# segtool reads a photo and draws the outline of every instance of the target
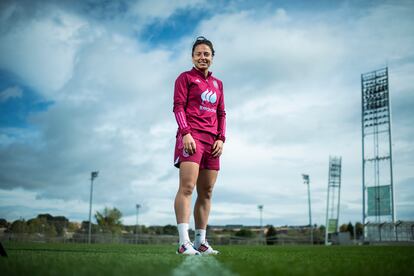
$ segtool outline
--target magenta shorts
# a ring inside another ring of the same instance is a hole
[[[199,140],[194,138],[196,145],[196,151],[193,155],[189,155],[189,154],[185,152],[184,147],[182,141],[182,136],[177,134],[174,157],[174,166],[178,168],[180,167],[180,163],[188,161],[198,163],[201,169],[218,170],[220,169],[220,157],[214,157],[211,155],[212,151],[212,145]]]

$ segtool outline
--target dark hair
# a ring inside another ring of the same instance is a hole
[[[215,52],[212,42],[204,37],[205,36],[201,36],[197,37],[193,45],[192,50],[192,55],[194,55],[194,51],[197,46],[203,44],[207,45],[210,48],[212,52],[212,56],[214,56]]]

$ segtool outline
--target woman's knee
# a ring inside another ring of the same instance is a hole
[[[199,190],[198,193],[198,197],[204,200],[211,200],[213,191],[213,185],[207,187],[203,187],[205,188]]]
[[[179,191],[182,195],[187,196],[191,196],[194,189],[194,184],[192,184],[189,182],[183,182],[179,184],[181,185],[180,186]]]

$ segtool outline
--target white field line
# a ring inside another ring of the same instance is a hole
[[[200,276],[220,275],[227,276],[236,276],[237,274],[232,272],[226,268],[218,261],[212,256],[182,256],[186,259],[176,268],[175,268],[172,274],[174,276],[191,276],[195,275]]]

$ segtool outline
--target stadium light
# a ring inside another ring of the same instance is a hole
[[[310,188],[310,182],[309,175],[305,174],[302,174],[303,180],[305,185],[307,185],[308,191],[308,200],[309,216],[310,234],[310,241],[312,245],[313,243],[313,229],[311,213],[311,205]]]
[[[260,214],[260,222],[261,236],[263,240],[263,233],[264,235],[263,230],[263,222],[262,215],[263,209],[263,205],[258,205],[258,209]]]
[[[89,217],[89,221],[88,238],[88,244],[92,243],[91,242],[91,219],[92,207],[92,203],[93,185],[93,180],[98,177],[98,171],[93,171],[92,173],[91,171],[91,176],[90,181],[91,179],[90,197]]]
[[[141,207],[141,205],[140,204],[136,204],[136,234],[135,232],[136,236],[135,234],[136,245],[138,242],[138,226],[139,210]]]

